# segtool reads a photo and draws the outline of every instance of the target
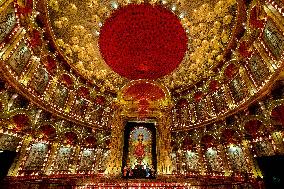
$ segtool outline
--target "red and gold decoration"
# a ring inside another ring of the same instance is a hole
[[[134,4],[118,9],[120,10],[114,12],[112,16],[105,21],[100,31],[99,42],[100,50],[106,62],[114,71],[127,78],[132,79],[156,79],[169,74],[179,65],[183,58],[187,49],[187,36],[177,16],[162,6],[153,6],[150,4]]]
[[[174,187],[187,188],[201,188],[206,185],[222,188],[233,185],[243,187],[260,188],[261,183],[257,178],[263,176],[254,158],[279,154],[284,155],[284,102],[283,65],[284,43],[284,3],[280,0],[245,1],[241,0],[190,0],[108,0],[104,1],[90,0],[2,0],[0,4],[0,153],[11,151],[15,153],[16,157],[4,181],[6,188],[101,188],[122,187],[143,188]],[[130,155],[123,169],[123,149],[125,142],[124,132],[128,121],[142,124],[151,123],[155,128],[155,139],[149,140],[153,134],[143,127],[131,131],[128,138]],[[128,165],[133,168],[137,163],[141,168],[154,164],[152,171],[155,175],[152,180],[123,180],[124,169],[128,175]],[[157,154],[151,153],[153,143]]]
[[[172,101],[170,97],[169,93],[166,88],[152,81],[148,80],[136,80],[132,82],[131,81],[130,85],[126,86],[122,89],[121,93],[119,93],[117,102],[119,106],[121,106],[122,110],[122,114],[129,117],[146,117],[144,118],[156,116],[157,117],[162,116],[163,112],[168,109],[172,106]]]

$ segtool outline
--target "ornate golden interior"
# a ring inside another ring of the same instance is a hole
[[[255,0],[251,1],[239,0],[204,0],[200,1],[172,0],[107,0],[103,1],[93,0],[0,0],[0,154],[5,151],[15,152],[15,159],[4,181],[8,188],[31,186],[33,180],[36,187],[46,186],[51,188],[53,181],[57,187],[71,180],[74,188],[94,187],[123,187],[129,183],[121,178],[124,140],[123,134],[127,121],[133,121],[145,123],[154,121],[157,132],[156,140],[157,154],[157,178],[150,181],[131,181],[129,186],[135,188],[138,182],[146,187],[167,187],[171,182],[173,187],[179,186],[190,189],[190,184],[197,187],[203,187],[205,182],[221,185],[225,183],[254,187],[258,177],[264,177],[255,159],[265,156],[272,157],[284,154],[284,105],[283,65],[284,43],[284,3],[279,0]],[[179,67],[169,74],[156,80],[145,79],[133,80],[127,79],[114,72],[106,63],[101,55],[98,43],[101,28],[106,20],[119,8],[132,4],[143,3],[162,6],[176,15],[187,34],[188,42],[188,49]]]
[[[210,71],[220,62],[223,61],[223,53],[230,41],[237,23],[238,11],[242,5],[238,5],[237,1],[231,0],[229,1],[194,1],[188,2],[182,1],[176,2],[169,2],[165,1],[161,2],[163,6],[174,12],[179,18],[188,35],[188,50],[180,66],[171,74],[160,79],[159,82],[171,90],[178,88],[186,88],[199,81],[214,75],[214,71]],[[133,2],[124,1],[112,2],[100,2],[91,0],[70,2],[53,0],[47,2],[48,12],[48,17],[50,21],[50,25],[56,44],[63,53],[70,65],[76,69],[80,74],[90,80],[103,80],[105,88],[114,92],[118,92],[122,86],[127,83],[127,79],[121,77],[108,68],[101,55],[98,44],[98,39],[101,28],[104,22],[117,8],[125,6],[130,3],[143,3],[143,1]],[[151,5],[160,4],[158,1],[150,1]]]

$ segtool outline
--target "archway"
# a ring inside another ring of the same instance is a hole
[[[157,169],[156,140],[156,130],[154,122],[134,122],[136,121],[130,122],[130,121],[126,123],[124,134],[124,143],[123,152],[122,169],[123,177],[130,178],[155,178],[155,173]]]

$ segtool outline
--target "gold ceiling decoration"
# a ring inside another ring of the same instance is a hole
[[[47,2],[50,22],[56,44],[63,53],[71,66],[77,70],[82,75],[89,80],[99,83],[107,90],[118,92],[129,80],[120,76],[109,68],[104,61],[100,52],[98,42],[101,27],[106,19],[118,8],[133,3],[143,3],[143,0],[137,0],[133,1],[127,0],[100,1],[96,0],[83,0],[79,1],[75,0],[50,0]],[[172,11],[178,16],[182,24],[188,35],[188,50],[180,66],[173,73],[157,80],[162,84],[170,89],[186,87],[211,76],[215,73],[212,70],[223,58],[222,54],[230,40],[236,20],[237,12],[237,0],[220,1],[216,0],[202,0],[204,1],[195,0],[189,2],[185,0],[167,0],[160,1],[154,0],[150,0],[149,3],[154,4],[160,4]]]

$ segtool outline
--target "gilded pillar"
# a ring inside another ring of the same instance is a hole
[[[105,174],[109,176],[115,177],[119,177],[121,173],[122,160],[123,156],[123,147],[124,139],[123,135],[124,131],[124,122],[122,117],[120,113],[121,111],[122,110],[118,110],[114,112],[114,117],[112,121],[111,122],[111,139],[110,150],[110,154],[106,162],[108,166],[105,171]]]
[[[32,137],[30,136],[25,136],[23,139],[23,141],[17,156],[16,156],[15,160],[8,173],[8,176],[17,176],[19,174],[19,170],[20,166],[21,165],[24,158],[27,152],[27,148],[28,148],[32,140]]]
[[[170,156],[171,150],[171,132],[170,134],[172,122],[171,117],[168,113],[164,113],[158,120],[158,122],[156,126],[157,132],[157,137],[156,141],[157,147],[157,174],[160,175],[167,174],[171,174],[173,170],[173,167],[172,162]]]
[[[48,175],[49,175],[51,170],[51,166],[53,162],[56,157],[56,153],[58,148],[59,143],[56,140],[55,142],[50,145],[52,145],[51,148],[49,156],[47,161],[46,164],[44,171],[45,174]]]

